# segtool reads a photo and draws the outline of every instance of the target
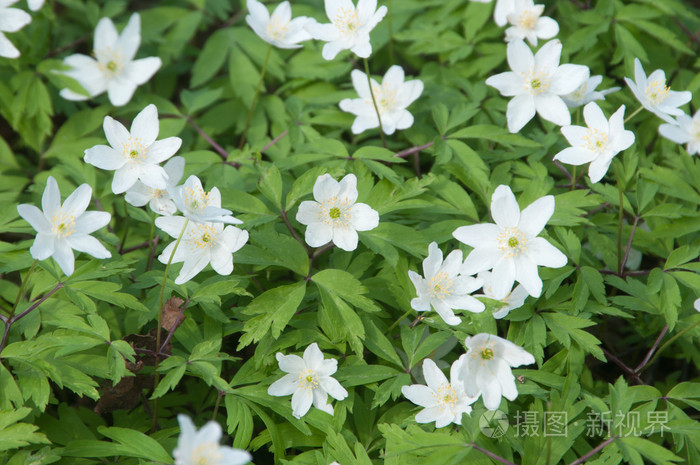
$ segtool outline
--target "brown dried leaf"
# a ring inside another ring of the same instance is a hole
[[[184,312],[181,307],[184,302],[182,299],[176,297],[172,297],[165,302],[162,314],[161,323],[162,328],[169,332],[177,328],[184,321],[185,317]]]

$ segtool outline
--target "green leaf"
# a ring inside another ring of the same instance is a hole
[[[669,450],[649,440],[639,437],[630,436],[617,439],[625,445],[633,449],[652,462],[658,465],[673,465],[673,462],[680,462],[683,460],[674,454]]]
[[[346,388],[351,387],[371,384],[400,374],[401,372],[393,368],[382,365],[357,365],[353,366],[344,366],[338,370],[336,377],[341,384]]]
[[[256,298],[247,306],[240,311],[247,315],[255,315],[244,324],[243,330],[245,334],[240,338],[239,349],[259,340],[270,331],[273,338],[278,338],[298,308],[306,293],[306,283],[303,281],[295,284],[279,286],[265,292]]]
[[[213,32],[198,55],[191,72],[190,87],[196,87],[206,82],[210,79],[220,70],[224,63],[233,40],[230,33],[230,29],[220,29]]]
[[[258,186],[261,193],[277,207],[277,209],[281,210],[282,182],[280,171],[275,165],[270,165],[270,167],[260,173],[260,178],[258,182]]]

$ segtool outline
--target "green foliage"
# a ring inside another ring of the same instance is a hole
[[[352,116],[337,108],[341,99],[357,97],[350,83],[350,70],[361,67],[350,52],[325,62],[320,41],[305,42],[302,49],[270,49],[245,23],[245,1],[177,0],[165,2],[53,0],[32,14],[32,24],[6,35],[23,53],[17,60],[0,59],[0,253],[0,465],[173,463],[178,413],[189,413],[199,427],[212,418],[225,428],[224,444],[253,452],[255,463],[327,465],[502,463],[543,464],[700,464],[700,379],[700,314],[692,308],[700,287],[700,161],[681,146],[658,135],[659,118],[643,110],[624,124],[637,137],[634,145],[619,155],[601,183],[590,183],[585,166],[555,165],[551,157],[568,146],[559,128],[537,116],[516,135],[506,129],[507,100],[483,81],[508,69],[502,29],[492,23],[493,5],[464,0],[392,0],[388,15],[372,32],[371,70],[378,78],[394,63],[425,84],[422,96],[409,107],[415,124],[381,140],[377,129],[351,134]],[[160,138],[181,137],[186,177],[196,173],[207,189],[220,188],[223,208],[231,209],[251,238],[234,256],[234,272],[221,277],[208,267],[184,285],[173,284],[181,265],[175,264],[165,282],[162,328],[157,315],[165,267],[157,259],[171,238],[153,226],[153,212],[128,205],[110,190],[112,174],[83,162],[84,150],[106,142],[101,124],[108,115],[127,125],[150,102],[159,107]],[[511,187],[522,208],[544,195],[554,195],[555,211],[541,235],[568,257],[565,267],[538,267],[544,291],[500,320],[491,317],[503,304],[483,297],[487,309],[481,315],[457,310],[462,324],[448,327],[434,311],[418,313],[410,306],[416,292],[407,271],[420,272],[432,240],[447,254],[452,250],[472,251],[451,236],[456,227],[491,221],[490,196],[501,183]],[[598,102],[607,116],[624,104],[628,117],[640,106],[622,79],[633,76],[636,57],[648,73],[663,68],[672,90],[690,90],[694,95],[686,113],[700,107],[699,12],[693,2],[677,0],[545,1],[545,14],[559,21],[563,63],[584,64],[604,79],[598,90],[623,87]],[[513,369],[519,396],[499,404],[509,423],[502,437],[491,437],[483,432],[484,401],[477,400],[460,424],[440,429],[414,421],[418,409],[403,396],[401,387],[422,382],[421,362],[430,357],[444,372],[464,351],[464,339],[481,331],[499,335],[531,352],[537,363]],[[92,52],[94,27],[101,17],[111,17],[121,30],[133,10],[142,15],[141,46],[136,57],[159,56],[164,64],[124,107],[114,107],[104,93],[85,102],[69,102],[58,95],[63,87],[86,95],[78,82],[59,73],[66,55]],[[112,221],[94,235],[113,255],[104,261],[76,251],[76,272],[66,278],[52,258],[34,264],[29,251],[35,232],[17,213],[16,204],[39,205],[48,175],[55,177],[65,197],[80,184],[88,183],[94,191],[89,209],[110,212]],[[351,253],[332,246],[311,249],[296,215],[301,202],[313,200],[314,181],[326,172],[336,179],[352,172],[357,178],[359,199],[380,213],[379,227],[359,233],[359,247]],[[300,419],[293,417],[289,397],[269,396],[267,388],[282,376],[275,354],[300,354],[313,342],[339,365],[334,376],[348,392],[348,398],[333,402],[334,416],[313,408]],[[322,0],[293,1],[293,13],[326,22]],[[546,416],[565,412],[565,436],[545,436]],[[581,108],[572,109],[572,124],[583,124]]]

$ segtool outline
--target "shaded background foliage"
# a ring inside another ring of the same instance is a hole
[[[321,44],[309,42],[300,50],[272,50],[267,75],[243,149],[237,148],[268,47],[245,25],[243,2],[220,0],[149,2],[56,0],[45,5],[22,31],[8,36],[22,52],[21,59],[0,61],[0,202],[0,295],[3,309],[11,308],[32,259],[28,252],[34,233],[15,211],[17,203],[38,203],[48,175],[56,177],[64,194],[85,181],[94,188],[93,207],[113,213],[111,227],[96,234],[114,256],[101,262],[79,254],[74,275],[66,279],[51,260],[38,263],[17,308],[19,314],[62,283],[40,306],[12,325],[0,357],[0,459],[3,464],[100,463],[105,455],[126,463],[168,462],[177,437],[175,414],[187,411],[200,424],[213,416],[227,430],[235,447],[252,450],[257,463],[442,463],[556,463],[645,463],[700,462],[698,314],[691,308],[699,286],[700,166],[684,149],[658,136],[659,119],[643,111],[625,126],[636,133],[636,144],[619,156],[623,183],[624,226],[618,231],[619,196],[612,173],[595,186],[550,159],[567,144],[556,126],[537,118],[516,135],[505,130],[505,100],[483,82],[489,76],[507,69],[502,30],[491,23],[492,6],[460,0],[394,0],[391,13],[372,33],[371,72],[380,76],[394,62],[425,83],[424,95],[409,108],[417,120],[413,127],[389,137],[384,150],[375,130],[354,137],[349,130],[353,117],[338,110],[339,100],[355,96],[348,74],[358,65],[346,51],[331,63],[321,59]],[[152,212],[128,205],[109,190],[111,175],[82,162],[84,150],[104,141],[101,125],[106,114],[126,122],[150,102],[158,105],[162,137],[181,136],[187,172],[222,191],[223,205],[243,220],[251,241],[234,256],[236,269],[230,278],[207,271],[180,287],[168,280],[167,293],[179,298],[165,306],[162,349],[155,347],[155,319],[163,267],[148,254],[161,251],[166,237],[152,228]],[[498,322],[486,314],[466,314],[460,327],[449,328],[431,313],[414,322],[409,302],[415,294],[406,271],[418,269],[432,239],[447,250],[460,245],[450,236],[455,227],[489,220],[490,195],[498,184],[510,184],[522,207],[545,194],[555,194],[556,208],[546,236],[569,256],[567,267],[542,270],[544,293]],[[546,14],[559,21],[564,62],[584,64],[605,77],[601,89],[623,84],[638,56],[647,70],[665,69],[672,89],[693,91],[692,114],[700,99],[699,17],[697,7],[682,1],[573,1],[546,2]],[[399,395],[401,386],[415,382],[415,368],[425,356],[451,363],[461,352],[465,336],[484,331],[506,337],[535,355],[537,366],[517,369],[519,398],[501,406],[513,422],[517,412],[568,411],[569,433],[565,438],[515,436],[514,428],[497,441],[479,433],[480,400],[459,429],[415,425],[415,407]],[[160,56],[164,65],[125,107],[113,108],[104,95],[83,104],[58,98],[58,90],[73,83],[54,72],[69,53],[90,53],[95,23],[106,15],[122,27],[133,10],[142,14],[142,44],[138,56]],[[360,234],[360,247],[352,253],[330,248],[311,251],[294,238],[304,231],[294,219],[299,202],[309,196],[316,177],[323,173],[358,175],[359,199],[380,212],[380,227]],[[292,417],[288,399],[267,396],[267,386],[279,377],[274,353],[300,353],[312,340],[339,363],[338,379],[351,394],[331,416],[313,409],[301,421]],[[667,434],[635,437],[628,425],[595,437],[586,436],[586,412],[641,413],[642,423],[654,411],[668,412]],[[624,103],[628,114],[639,106],[626,88],[599,102],[607,115]],[[294,1],[293,13],[324,20],[322,1]],[[153,360],[162,351],[161,382],[153,391]],[[152,398],[158,398],[158,431],[151,431]]]

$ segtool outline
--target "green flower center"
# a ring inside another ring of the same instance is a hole
[[[203,241],[201,242],[207,243],[211,240],[209,236],[206,234],[204,234],[201,239]]]
[[[333,219],[336,219],[340,217],[341,213],[339,208],[335,207],[334,207],[329,210],[329,217]]]
[[[531,88],[534,89],[538,89],[542,84],[541,80],[537,78],[531,81]]]
[[[487,348],[483,348],[485,349],[482,349],[481,354],[482,359],[487,360],[489,360],[493,358],[494,357],[494,353],[492,349]]]
[[[514,248],[518,247],[519,243],[518,239],[515,237],[510,237],[508,240],[508,245],[510,248]]]
[[[311,375],[307,375],[306,378],[307,383],[309,383],[313,382],[313,376]]]
[[[110,61],[106,66],[106,68],[110,71],[114,71],[116,70],[118,66],[116,62],[112,61]]]
[[[139,154],[138,150],[132,149],[129,154],[130,157],[132,158],[136,158]]]

